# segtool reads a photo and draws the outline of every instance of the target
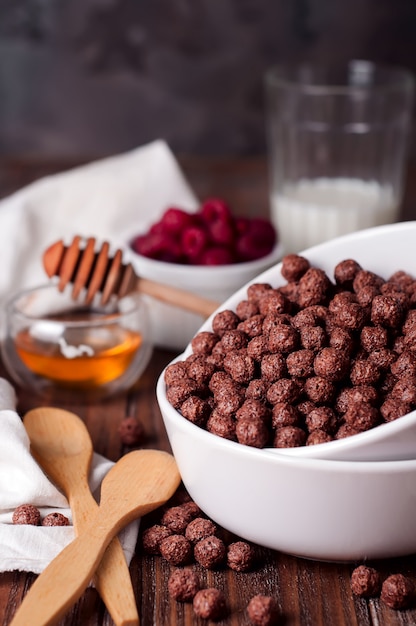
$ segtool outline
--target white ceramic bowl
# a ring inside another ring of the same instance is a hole
[[[215,436],[187,421],[167,402],[162,372],[157,385],[157,397],[171,445],[184,483],[191,495],[206,513],[225,528],[261,545],[304,557],[325,560],[353,560],[399,556],[416,552],[416,534],[414,530],[416,510],[416,460],[376,462],[350,462],[297,458],[252,448]],[[386,276],[401,268],[416,275],[416,221],[368,229],[317,246],[302,253],[313,263],[331,274],[336,264],[345,258],[355,258],[364,268]],[[256,278],[255,282],[269,282],[276,286],[283,283],[279,264]],[[246,285],[223,304],[220,309],[233,308],[245,297]],[[210,330],[211,321],[207,320],[200,330]],[[182,356],[188,355],[192,351],[189,345]]]
[[[126,257],[133,265],[137,273],[142,277],[181,288],[221,303],[228,298],[244,285],[266,269],[277,263],[282,257],[282,246],[278,243],[270,254],[260,259],[248,262],[217,266],[193,266],[177,264],[154,260],[140,255],[129,249],[126,253]],[[183,350],[204,321],[202,317],[157,301],[148,297],[150,302],[152,339],[155,345],[174,349]]]

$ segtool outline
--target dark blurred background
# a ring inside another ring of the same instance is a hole
[[[416,0],[0,0],[0,155],[35,155],[43,157],[87,157],[120,152],[163,137],[176,153],[199,155],[228,155],[251,156],[265,153],[263,90],[263,74],[268,67],[278,62],[301,61],[333,62],[361,58],[405,66],[416,73]],[[411,154],[416,153],[414,139]]]

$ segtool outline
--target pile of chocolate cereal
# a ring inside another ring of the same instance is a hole
[[[354,259],[345,259],[335,266],[333,280],[321,269],[313,266],[302,256],[291,254],[284,257],[281,272],[287,284],[275,288],[267,283],[255,283],[248,286],[246,299],[239,302],[235,310],[222,310],[212,319],[212,330],[198,333],[191,342],[192,352],[186,359],[169,365],[165,371],[167,400],[188,420],[216,435],[254,447],[289,447],[316,444],[347,437],[401,417],[416,407],[416,280],[404,270],[397,271],[387,279],[363,268]]]
[[[261,565],[259,558],[258,546],[229,533],[209,519],[186,492],[179,490],[171,501],[163,508],[155,512],[151,525],[141,530],[141,546],[144,554],[162,557],[171,567],[167,585],[169,595],[175,602],[192,604],[193,612],[196,617],[217,621],[230,615],[231,608],[223,590],[209,584],[204,584],[202,572],[229,569],[239,573],[251,572]],[[249,622],[256,626],[270,626],[279,622],[280,614],[277,599],[265,593],[257,593],[250,598],[245,608]]]

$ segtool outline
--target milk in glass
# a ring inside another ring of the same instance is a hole
[[[272,213],[285,253],[295,253],[319,243],[347,233],[395,221],[398,211],[398,202],[390,185],[382,185],[375,181],[366,181],[356,178],[339,177],[335,178],[322,177],[313,179],[302,179],[294,184],[285,184],[281,191],[273,194],[271,199]]]

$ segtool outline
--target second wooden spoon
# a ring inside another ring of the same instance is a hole
[[[81,533],[98,508],[89,488],[88,479],[93,451],[92,441],[84,422],[75,414],[61,409],[49,407],[41,407],[29,411],[24,417],[24,424],[30,440],[32,454],[51,480],[67,497],[72,513],[75,531],[77,535]],[[95,585],[117,626],[138,626],[139,620],[131,578],[122,548],[118,538],[114,538],[99,565],[94,578]]]

